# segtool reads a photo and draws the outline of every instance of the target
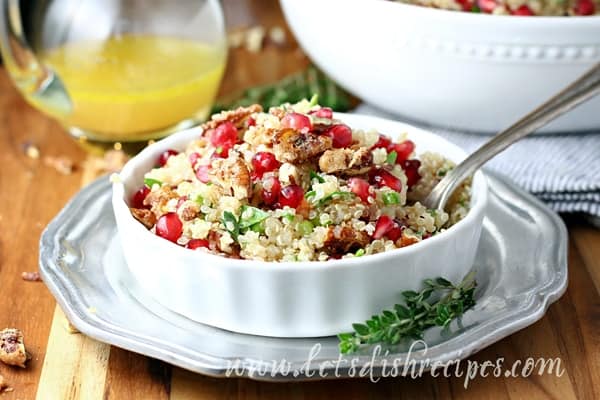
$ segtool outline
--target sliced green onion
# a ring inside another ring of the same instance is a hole
[[[385,162],[388,164],[392,164],[393,166],[396,162],[397,158],[397,153],[396,151],[392,151],[387,155],[386,160]]]
[[[362,247],[361,249],[358,249],[355,254],[356,257],[360,257],[364,255],[365,255],[365,251]]]
[[[317,179],[318,182],[320,183],[324,183],[325,181],[325,179],[314,171],[310,171],[310,180]]]
[[[309,102],[309,106],[312,107],[318,104],[318,101],[319,97],[317,93],[314,93],[311,98]]]
[[[150,178],[144,178],[144,184],[150,188],[151,188],[156,184],[160,186],[162,186],[162,182],[156,179]]]
[[[298,231],[304,236],[305,236],[309,234],[313,232],[314,226],[309,220],[305,220],[298,224]]]
[[[194,201],[199,205],[202,206],[204,203],[204,198],[202,196],[198,195],[195,199]]]
[[[313,190],[310,190],[312,191],[308,191],[305,195],[305,198],[308,199],[315,196],[316,194],[317,193]]]
[[[289,222],[292,222],[294,220],[295,216],[296,215],[289,213],[287,213],[282,216],[282,217]]]
[[[344,198],[346,199],[351,197],[355,194],[351,192],[339,191],[335,191],[319,200],[319,205],[322,205],[336,198]]]
[[[390,205],[399,204],[400,202],[400,194],[396,192],[386,192],[382,194],[383,201],[385,205]]]

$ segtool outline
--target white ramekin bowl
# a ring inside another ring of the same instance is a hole
[[[407,118],[432,124],[474,131],[495,132],[507,127],[545,100],[600,60],[600,16],[578,17],[517,17],[445,11],[381,0],[280,0],[288,23],[305,51],[317,65],[344,87],[362,99],[385,110]],[[550,124],[545,132],[600,129],[600,96]]]
[[[487,183],[483,174],[478,171],[473,180],[472,208],[466,217],[447,231],[412,246],[371,256],[323,262],[276,263],[231,259],[181,247],[151,233],[131,216],[126,202],[143,183],[143,175],[153,167],[159,154],[169,148],[181,150],[202,131],[191,129],[173,135],[148,147],[127,163],[120,174],[120,181],[113,185],[113,208],[127,265],[139,283],[153,298],[166,307],[198,322],[241,333],[282,337],[310,337],[331,335],[350,330],[352,323],[362,321],[399,301],[402,290],[419,289],[423,279],[440,276],[455,281],[460,280],[472,266],[480,235],[487,197]],[[455,161],[463,160],[465,153],[456,146],[437,136],[402,123],[372,117],[340,114],[335,115],[354,128],[376,129],[393,137],[405,131],[416,144],[418,152],[433,151],[443,154]]]

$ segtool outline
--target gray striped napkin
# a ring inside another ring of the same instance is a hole
[[[567,213],[581,212],[597,220],[600,216],[600,133],[577,133],[575,134],[560,134],[538,135],[523,139],[487,163],[486,168],[509,177],[517,184],[540,199],[556,212]],[[422,127],[444,137],[469,152],[473,151],[489,140],[490,136],[466,133],[411,122],[411,124]],[[390,114],[367,105],[361,105],[353,111],[362,114],[394,118]]]

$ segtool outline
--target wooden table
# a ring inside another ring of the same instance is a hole
[[[579,222],[569,222],[569,288],[565,295],[550,307],[546,316],[533,325],[480,352],[471,359],[481,361],[504,357],[507,364],[530,357],[561,358],[565,373],[560,377],[545,375],[526,378],[477,378],[465,390],[462,378],[385,379],[376,384],[363,380],[299,383],[260,383],[245,379],[216,379],[193,374],[159,361],[98,342],[79,334],[70,334],[65,327],[66,321],[43,283],[22,281],[20,272],[37,270],[38,242],[42,229],[87,179],[82,167],[70,175],[63,175],[24,154],[24,142],[35,143],[43,155],[68,156],[80,167],[87,156],[58,124],[28,106],[11,84],[4,70],[0,70],[0,327],[17,327],[24,332],[27,346],[33,357],[25,370],[0,365],[0,372],[14,390],[0,395],[0,399],[203,399],[226,398],[250,399],[265,398],[323,399],[334,398],[445,398],[484,399],[511,398],[600,399],[600,231]],[[292,43],[284,48],[268,47],[259,54],[250,54],[244,50],[233,50],[222,91],[226,93],[251,85],[275,79],[306,66],[308,61]],[[266,26],[284,25],[277,2],[247,2],[240,22],[250,25],[260,23]],[[226,10],[233,12],[230,1]]]

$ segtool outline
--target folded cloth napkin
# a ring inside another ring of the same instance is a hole
[[[580,212],[592,217],[592,221],[600,221],[600,133],[567,133],[559,134],[535,135],[521,140],[488,162],[486,168],[509,177],[517,184],[537,197],[557,212],[566,213]],[[437,134],[456,144],[468,152],[474,151],[492,136],[467,133],[411,122],[414,126],[420,126]],[[393,118],[390,114],[364,104],[354,109],[355,113]]]

